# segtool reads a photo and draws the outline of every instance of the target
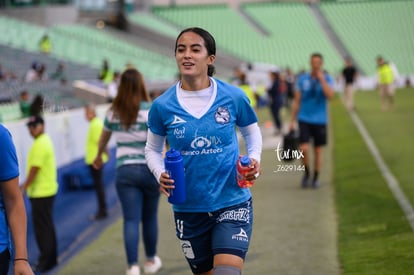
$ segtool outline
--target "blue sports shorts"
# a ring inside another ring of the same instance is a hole
[[[194,274],[207,272],[213,268],[214,255],[219,254],[229,254],[238,256],[244,260],[249,247],[252,231],[253,215],[252,198],[247,201],[237,205],[221,209],[213,212],[204,213],[174,212],[176,227],[176,234],[180,241],[182,250]]]

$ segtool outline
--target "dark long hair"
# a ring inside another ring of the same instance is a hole
[[[176,52],[179,38],[185,33],[188,32],[193,32],[203,38],[205,47],[206,47],[209,56],[212,55],[216,55],[216,45],[214,37],[207,31],[201,28],[197,27],[192,27],[185,29],[180,32],[180,33],[177,37],[175,44],[175,48],[174,52]],[[212,77],[215,73],[215,66],[213,65],[208,65],[208,76]]]
[[[114,115],[118,116],[121,124],[127,129],[136,121],[140,107],[141,101],[145,101],[150,102],[151,100],[145,86],[144,80],[142,74],[137,70],[133,68],[128,69],[122,73],[120,83],[118,88],[118,92],[112,104],[112,108]]]

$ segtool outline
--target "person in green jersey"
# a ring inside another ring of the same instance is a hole
[[[161,268],[162,264],[161,260],[157,255],[158,229],[158,223],[157,219],[159,199],[159,184],[149,169],[145,157],[145,146],[147,139],[148,128],[147,124],[149,110],[151,106],[151,100],[146,88],[142,74],[135,69],[131,68],[122,73],[117,94],[110,108],[107,112],[104,123],[104,127],[100,139],[98,153],[93,165],[98,168],[103,164],[103,154],[112,135],[116,141],[117,170],[116,175],[116,190],[121,203],[123,216],[123,231],[124,243],[127,259],[127,266],[126,275],[140,275],[138,248],[139,246],[140,224],[142,223],[143,240],[145,249],[146,259],[143,268],[145,274],[154,274]]]

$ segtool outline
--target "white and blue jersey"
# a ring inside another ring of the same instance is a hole
[[[239,154],[238,140],[236,134],[236,126],[244,127],[257,122],[256,114],[250,105],[247,96],[238,88],[216,79],[210,78],[213,89],[213,96],[204,114],[198,118],[188,113],[182,106],[177,95],[180,83],[172,87],[154,101],[150,111],[148,123],[151,132],[160,136],[166,136],[169,144],[173,148],[180,151],[184,158],[187,198],[186,203],[173,206],[175,212],[210,212],[247,201],[251,196],[250,189],[238,187],[236,180],[236,164]]]
[[[0,183],[16,178],[19,174],[18,162],[14,145],[11,136],[9,132],[4,126],[0,124],[0,150],[2,158],[2,164],[0,167]],[[0,252],[2,252],[7,248],[11,247],[11,242],[9,228],[7,221],[6,213],[3,196],[2,192],[0,190]]]
[[[296,91],[299,91],[301,94],[300,106],[298,116],[298,121],[304,122],[312,124],[322,125],[326,125],[328,120],[327,111],[327,100],[323,92],[322,87],[320,81],[313,77],[307,72],[299,77],[296,83]],[[327,74],[325,74],[325,78],[329,86],[333,87],[333,79]]]

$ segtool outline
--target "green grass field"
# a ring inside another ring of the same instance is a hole
[[[411,171],[413,166],[414,146],[414,125],[413,121],[414,117],[414,88],[410,89],[403,89],[397,90],[395,106],[394,110],[385,112],[381,111],[379,99],[376,92],[365,92],[357,93],[356,98],[356,106],[358,114],[381,152],[385,161],[398,180],[404,191],[410,199],[412,205],[414,202],[414,188],[413,179]]]
[[[336,199],[339,222],[339,255],[344,274],[414,274],[414,235],[403,213],[388,188],[358,131],[352,122],[338,98],[331,104],[331,110],[334,138],[334,179],[336,191]],[[414,194],[410,188],[410,160],[414,147],[408,136],[414,137],[414,127],[408,120],[414,117],[414,111],[412,107],[414,100],[413,90],[400,90],[396,97],[397,102],[394,111],[381,112],[378,96],[373,92],[361,92],[356,95],[356,107],[359,114],[390,168],[413,201]]]

